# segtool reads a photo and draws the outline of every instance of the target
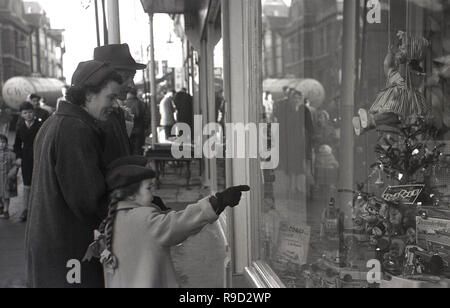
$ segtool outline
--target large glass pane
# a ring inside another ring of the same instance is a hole
[[[263,12],[263,58],[262,72],[263,76],[262,121],[279,126],[279,136],[269,136],[277,139],[280,161],[276,169],[264,170],[263,201],[261,221],[261,255],[288,287],[350,287],[393,286],[401,280],[408,286],[440,286],[433,279],[442,281],[447,276],[450,250],[450,209],[449,205],[450,149],[450,108],[449,101],[450,39],[450,6],[447,2],[422,0],[370,1],[357,1],[356,36],[344,46],[345,23],[344,10],[350,8],[341,0],[262,0]],[[356,50],[354,77],[343,73],[343,49]],[[343,100],[343,78],[355,82],[354,105]],[[353,181],[346,183],[344,174],[352,169]],[[353,115],[353,132],[349,131],[349,124],[343,121]],[[367,281],[369,264],[376,267],[370,272],[375,280]],[[352,149],[343,145],[354,144]],[[353,158],[349,167],[348,157]]]
[[[223,51],[223,40],[220,40],[215,47],[214,54],[214,72],[215,100],[215,121],[221,125],[222,129],[222,134],[225,138],[225,128],[224,130],[226,119],[226,104],[224,96],[224,86]],[[217,158],[216,161],[217,175],[216,173],[217,181],[217,191],[222,191],[226,189],[226,164],[224,158]],[[223,143],[225,144],[226,140],[222,139]]]

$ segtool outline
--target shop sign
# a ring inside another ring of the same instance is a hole
[[[404,185],[402,186],[389,186],[385,191],[382,196],[383,199],[389,202],[397,202],[408,205],[413,205],[423,190],[426,185]]]
[[[279,239],[278,243],[279,243],[275,262],[280,270],[286,270],[286,266],[289,264],[299,265],[303,265],[307,264],[308,251],[311,233],[311,227],[303,225],[299,225],[285,224],[280,227]]]

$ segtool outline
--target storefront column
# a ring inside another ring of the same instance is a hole
[[[227,112],[229,116],[226,120],[234,124],[240,123],[246,125],[250,123],[258,124],[258,115],[255,111],[262,96],[260,95],[262,84],[260,77],[258,57],[261,57],[260,43],[261,37],[257,26],[260,22],[261,10],[261,4],[259,0],[234,0],[232,1],[222,1],[222,9],[224,16],[223,26],[224,60],[225,99],[229,103]],[[257,248],[258,242],[256,229],[258,224],[258,215],[261,173],[258,160],[249,158],[249,148],[250,140],[247,134],[245,141],[245,158],[234,159],[228,162],[227,175],[232,175],[232,182],[227,184],[237,185],[248,184],[252,187],[251,193],[245,194],[239,207],[229,211],[228,223],[232,229],[230,242],[233,250],[233,273],[238,274],[243,274],[252,261],[257,259]]]
[[[108,26],[108,34],[109,44],[120,44],[121,39],[120,38],[120,20],[119,5],[118,0],[107,0],[107,4]]]
[[[199,53],[199,94],[201,110],[201,113],[203,117],[202,129],[207,124],[208,120],[209,109],[208,104],[208,86],[207,88],[208,80],[208,44],[207,40],[203,39],[200,44],[201,44],[201,49]],[[210,187],[210,170],[209,161],[204,158],[202,163],[204,164],[203,185]]]
[[[151,114],[152,136],[152,143],[153,147],[158,143],[158,139],[157,135],[158,135],[157,129],[158,125],[157,120],[157,97],[156,74],[154,50],[154,18],[153,20],[154,15],[149,13],[150,39],[150,47],[149,45],[150,51],[150,81],[151,103],[150,109]]]
[[[343,95],[341,105],[341,115],[342,119],[341,126],[341,147],[342,151],[340,156],[341,160],[340,167],[340,188],[349,189],[353,189],[354,181],[354,131],[352,123],[352,119],[354,115],[355,88],[356,74],[356,65],[355,61],[356,57],[356,14],[357,0],[346,0],[344,3],[344,20],[343,59],[343,76],[342,91]],[[350,193],[346,193],[340,195],[340,206],[346,216],[346,226],[351,225],[351,207],[348,203],[352,202],[353,195]]]

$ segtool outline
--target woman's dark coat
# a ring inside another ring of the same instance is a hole
[[[93,241],[94,231],[100,224],[106,213],[106,204],[103,199],[105,194],[105,184],[101,157],[103,148],[101,134],[94,119],[83,109],[69,103],[62,103],[57,113],[45,122],[37,136],[35,146],[35,165],[30,198],[30,211],[26,233],[27,281],[29,287],[47,288],[74,287],[104,287],[103,272],[98,260],[87,263],[82,263],[81,284],[69,284],[67,280],[68,273],[74,268],[66,268],[69,261],[77,260],[81,262],[88,247]]]

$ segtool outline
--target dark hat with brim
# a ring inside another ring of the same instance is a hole
[[[114,73],[113,68],[107,63],[93,60],[95,61],[80,62],[72,78],[72,86],[82,87],[87,86],[99,86],[105,81],[107,77]]]
[[[106,62],[111,64],[114,69],[129,70],[133,71],[145,69],[147,66],[143,64],[137,63],[132,56],[129,48],[128,44],[113,44],[95,48],[94,53],[94,60]]]
[[[144,167],[148,166],[147,165],[149,160],[145,157],[141,156],[127,156],[118,159],[109,164],[106,169],[108,171],[112,170],[121,166],[132,165]]]
[[[107,172],[106,177],[107,190],[110,192],[114,191],[114,190],[127,187],[133,184],[136,184],[148,179],[152,179],[156,177],[156,173],[152,169],[140,166],[132,165],[124,165],[113,169]]]

